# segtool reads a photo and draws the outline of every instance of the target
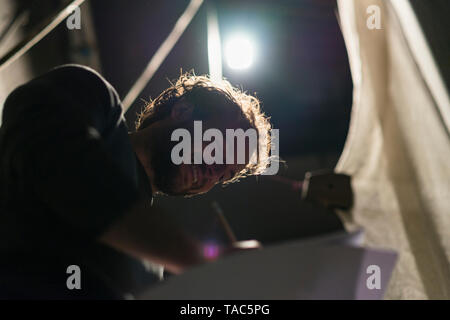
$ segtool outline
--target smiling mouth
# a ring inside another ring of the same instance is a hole
[[[198,181],[198,168],[195,166],[193,166],[191,167],[193,180],[192,183],[193,185],[197,183]]]

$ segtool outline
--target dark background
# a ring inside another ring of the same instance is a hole
[[[343,148],[348,129],[352,99],[352,82],[344,43],[336,16],[336,3],[332,0],[287,0],[279,1],[257,0],[216,0],[222,41],[234,30],[243,30],[253,35],[258,45],[258,55],[253,67],[243,71],[230,70],[224,61],[223,74],[232,84],[258,96],[267,115],[271,117],[273,126],[280,130],[280,156],[287,162],[280,170],[280,175],[301,181],[306,171],[321,169],[333,169]],[[68,30],[64,22],[27,54],[28,63],[32,76],[40,74],[57,65],[74,62],[89,65],[102,73],[123,98],[189,3],[188,0],[153,1],[145,0],[92,0],[82,5],[82,30]],[[220,204],[239,239],[257,238],[265,243],[313,236],[341,229],[341,224],[334,212],[300,201],[300,195],[287,186],[265,177],[249,177],[239,183],[222,188],[217,186],[211,193],[190,199],[165,197],[155,199],[155,205],[161,206],[189,231],[201,237],[213,237],[217,228],[211,202],[216,201]],[[168,79],[176,79],[181,70],[204,74],[208,73],[206,6],[203,5],[175,47],[139,97],[146,100],[156,96],[169,85]],[[29,11],[29,21],[23,27],[23,34],[33,32],[42,22],[69,1],[16,1],[16,12]],[[135,115],[145,104],[138,99],[126,115],[130,131],[134,128]]]
[[[224,76],[234,84],[241,86],[250,93],[255,93],[262,101],[265,112],[272,117],[273,126],[280,129],[281,139],[281,156],[318,152],[339,154],[343,147],[347,131],[352,94],[352,86],[345,48],[335,14],[336,4],[333,0],[273,1],[228,1],[217,1],[222,41],[233,30],[247,30],[257,39],[259,51],[255,65],[248,70],[240,71],[229,70],[224,62]],[[135,0],[131,1],[115,0],[103,1],[92,1],[93,12],[103,72],[123,97],[171,29],[189,2],[184,0],[161,1]],[[180,73],[180,68],[185,71],[194,70],[196,74],[208,74],[206,6],[202,7],[183,36],[140,97],[147,100],[157,95],[169,85],[167,79],[175,79]],[[134,108],[127,116],[132,127],[135,113],[143,106],[143,101],[135,101]]]

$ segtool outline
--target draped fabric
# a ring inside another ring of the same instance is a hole
[[[436,61],[410,2],[406,0],[338,0],[340,23],[346,43],[354,85],[354,99],[349,132],[345,147],[336,168],[336,172],[343,172],[351,175],[355,198],[354,208],[350,211],[341,211],[340,216],[349,230],[362,226],[366,230],[365,242],[366,246],[393,249],[399,253],[399,258],[386,293],[385,299],[450,299],[450,108],[449,95]],[[381,29],[369,29],[367,21],[375,13],[371,4],[379,8]],[[444,28],[440,32],[449,32]]]

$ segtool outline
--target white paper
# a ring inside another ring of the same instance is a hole
[[[391,251],[368,249],[355,246],[355,242],[361,237],[361,232],[350,234],[337,234],[305,241],[296,241],[265,248],[259,251],[254,251],[233,255],[208,264],[197,267],[179,276],[173,277],[162,283],[151,288],[137,298],[162,300],[169,299],[182,300],[201,299],[219,299],[230,300],[253,299],[381,299],[385,291],[396,260],[396,254]]]

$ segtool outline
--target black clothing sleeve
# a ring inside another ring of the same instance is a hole
[[[2,177],[7,179],[6,188],[10,188],[22,195],[24,202],[37,200],[47,207],[53,218],[60,220],[58,224],[80,232],[82,237],[91,238],[98,237],[113,221],[122,215],[138,198],[137,188],[133,180],[120,165],[119,161],[109,145],[117,141],[130,148],[121,104],[117,94],[110,84],[94,71],[81,66],[67,65],[56,69],[19,87],[6,100],[3,113],[0,143],[2,162]]]

